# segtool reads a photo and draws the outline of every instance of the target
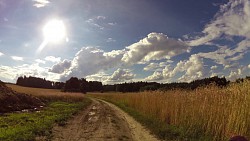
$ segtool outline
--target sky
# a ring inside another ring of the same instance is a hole
[[[32,76],[45,78],[52,81],[64,81],[72,77],[85,78],[90,81],[101,81],[105,84],[110,84],[127,82],[148,81],[163,83],[178,82],[189,82],[195,80],[214,76],[225,77],[232,81],[238,78],[242,78],[250,75],[250,0],[244,0],[135,0],[76,0],[72,1],[66,0],[0,0],[0,80],[7,82],[15,82],[19,76]]]

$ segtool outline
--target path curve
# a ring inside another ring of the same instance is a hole
[[[73,118],[69,120],[65,126],[55,126],[52,131],[52,141],[120,141],[158,141],[156,137],[155,137],[146,129],[139,123],[126,113],[114,105],[105,101],[97,99],[92,99],[92,104],[86,109],[82,111],[77,115]]]

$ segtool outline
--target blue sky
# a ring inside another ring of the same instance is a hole
[[[18,77],[23,75],[40,77],[55,81],[64,81],[73,76],[90,80],[94,80],[101,81],[107,84],[138,81],[154,81],[162,83],[183,81],[188,82],[197,79],[214,76],[226,77],[231,80],[249,75],[250,67],[249,63],[250,33],[250,2],[246,0],[144,0],[137,1],[131,0],[76,0],[72,1],[64,0],[0,0],[0,80],[10,82],[15,82]],[[60,21],[65,29],[64,31],[58,24],[45,33],[44,28],[52,21]],[[61,31],[66,32],[64,37],[56,42],[46,37],[51,34],[57,36],[63,35]],[[55,30],[58,27],[59,32]]]

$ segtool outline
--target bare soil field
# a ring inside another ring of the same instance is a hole
[[[57,126],[53,128],[52,135],[52,140],[55,141],[112,141],[118,141],[116,140],[127,141],[156,141],[157,139],[152,135],[146,129],[127,114],[112,104],[106,102],[101,100],[92,99],[93,103],[86,109],[82,111],[68,122],[65,126]]]
[[[39,99],[33,96],[26,94],[17,92],[8,87],[3,83],[0,80],[0,114],[3,113],[18,111],[25,110],[23,109],[28,109],[32,110],[33,109],[37,109],[41,107],[39,106],[44,106],[44,103]]]

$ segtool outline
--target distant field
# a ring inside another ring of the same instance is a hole
[[[52,89],[50,89],[34,88],[24,87],[12,84],[7,84],[6,86],[10,87],[14,90],[21,93],[31,94],[32,95],[48,101],[53,101],[57,100],[62,101],[69,101],[67,102],[76,101],[82,101],[80,100],[84,99],[84,94],[80,93],[72,93],[66,92],[68,93],[62,92],[60,90]]]
[[[175,90],[164,92],[157,91],[137,93],[115,94],[104,93],[102,94],[91,94],[88,96],[104,99],[117,105],[133,116],[139,121],[146,125],[155,133],[160,137],[165,139],[176,140],[228,140],[231,136],[238,135],[242,135],[250,139],[250,81],[245,81],[244,83],[236,84],[232,84],[226,88],[219,88],[215,86],[209,86],[192,91],[182,90]]]

